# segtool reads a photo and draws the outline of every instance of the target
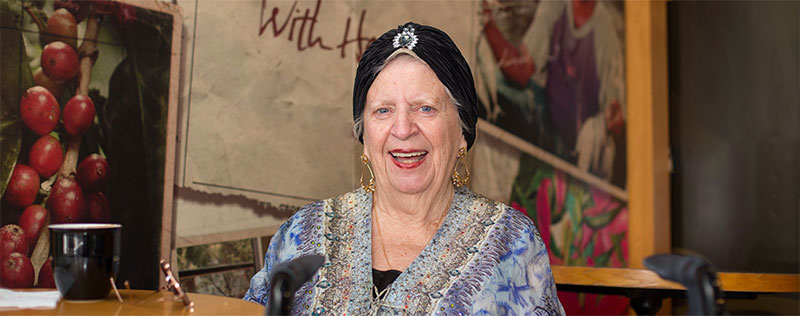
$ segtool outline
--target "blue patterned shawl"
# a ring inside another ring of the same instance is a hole
[[[374,300],[372,295],[371,250],[371,214],[372,196],[361,189],[330,199],[316,202],[303,207],[280,227],[272,239],[265,258],[265,267],[252,277],[250,288],[244,298],[264,305],[268,300],[269,276],[272,267],[305,254],[321,254],[326,257],[325,262],[316,275],[296,292],[292,314],[332,315],[563,315],[564,311],[558,299],[544,243],[532,222],[527,216],[503,204],[476,194],[465,188],[457,188],[447,216],[431,241],[410,265],[389,287],[389,292],[382,300]]]

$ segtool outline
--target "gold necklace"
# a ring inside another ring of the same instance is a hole
[[[373,208],[372,215],[375,221],[376,230],[380,239],[382,250],[384,257],[384,259],[389,267],[389,271],[392,269],[392,265],[389,261],[384,241],[383,242],[383,237],[380,230],[380,225],[377,217],[377,213]],[[391,288],[388,286],[382,291],[378,291],[377,285],[373,284],[374,300],[376,302],[381,302],[386,298],[388,291]]]
[[[373,207],[373,217],[375,221],[376,230],[379,236],[383,254],[386,262],[389,267],[389,271],[390,269],[391,271],[392,265],[389,261],[385,245],[382,234],[380,230],[380,225],[378,221],[377,212],[376,212]]]
[[[376,230],[379,237],[385,261],[389,267],[389,270],[392,270],[393,265],[389,261],[385,246],[384,239],[380,230],[380,225],[378,219],[377,212],[373,207],[372,214],[375,221]],[[434,224],[434,230],[433,234],[430,239],[432,239],[438,229],[444,218],[448,212],[445,209],[440,216]]]

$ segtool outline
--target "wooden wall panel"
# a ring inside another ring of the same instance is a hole
[[[666,1],[625,1],[626,35],[626,80],[628,84],[627,106],[628,134],[628,159],[629,225],[629,267],[634,268],[643,268],[642,260],[652,254],[669,252],[671,247],[669,180],[668,99]]]

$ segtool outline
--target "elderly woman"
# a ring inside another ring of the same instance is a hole
[[[352,192],[305,206],[282,225],[272,240],[265,258],[265,267],[254,276],[245,299],[265,304],[268,300],[270,270],[276,265],[307,254],[324,254],[325,264],[296,293],[292,314],[332,315],[419,314],[499,315],[564,314],[558,299],[544,244],[530,219],[508,206],[473,193],[465,187],[469,177],[465,161],[466,152],[476,139],[477,99],[470,69],[462,54],[446,33],[432,27],[408,23],[382,35],[364,52],[356,73],[353,102],[354,132],[364,145],[362,187]]]

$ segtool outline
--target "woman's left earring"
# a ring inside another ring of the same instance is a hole
[[[363,153],[360,158],[363,164],[360,182],[361,185],[364,190],[369,193],[373,193],[376,187],[375,182],[373,171],[372,171],[370,166],[368,157]],[[365,170],[369,172],[369,179],[366,185],[364,180]]]
[[[452,179],[453,184],[457,187],[465,186],[469,181],[470,175],[465,159],[466,153],[466,148],[462,146],[459,150],[457,162],[453,172]],[[463,165],[464,173],[463,175],[459,174],[458,169],[459,171],[459,165]]]

